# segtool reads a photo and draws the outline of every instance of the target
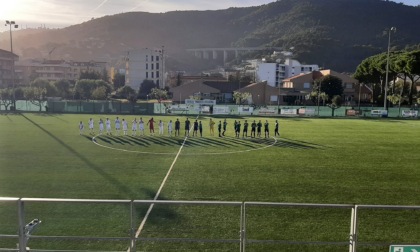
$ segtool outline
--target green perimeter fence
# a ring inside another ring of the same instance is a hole
[[[46,101],[41,103],[41,105],[36,105],[29,101],[21,100],[16,101],[16,110],[26,112],[74,113],[93,114],[130,114],[134,115],[175,114],[194,115],[199,114],[230,115],[285,116],[318,117],[385,117],[381,113],[384,107],[375,107],[371,106],[355,107],[345,106],[335,109],[333,114],[332,109],[327,106],[262,106],[219,104],[212,106],[203,106],[179,104],[175,105],[164,103],[130,103],[118,101]],[[414,118],[419,118],[419,112],[417,107],[413,108],[407,107],[390,107],[387,112],[387,117],[397,118],[401,117]],[[0,104],[0,111],[6,112],[5,106]]]

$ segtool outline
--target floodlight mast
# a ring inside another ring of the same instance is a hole
[[[12,86],[13,92],[12,96],[13,102],[13,108],[15,111],[16,107],[15,90],[15,64],[14,60],[15,60],[13,52],[12,32],[12,25],[14,28],[18,28],[18,25],[13,21],[6,20],[5,26],[9,26],[10,35],[10,39],[11,57],[11,70]]]
[[[387,110],[387,95],[388,83],[389,65],[390,50],[391,36],[391,32],[396,32],[396,27],[391,27],[388,31],[388,42],[387,53],[386,70],[385,82],[384,95],[384,110]]]

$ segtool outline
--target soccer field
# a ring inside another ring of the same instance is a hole
[[[131,137],[131,122],[135,116],[119,115],[129,122],[129,136],[97,135],[99,118],[105,119],[104,115],[2,114],[0,118],[0,197],[66,198],[89,199],[129,199],[150,200],[155,198],[160,188],[158,199],[171,200],[198,200],[354,204],[420,205],[420,155],[420,121],[416,120],[279,118],[281,138],[274,138],[274,118],[228,118],[227,135],[223,138],[217,137],[217,122],[214,136],[209,136],[209,117],[200,117],[204,127],[203,137],[183,137],[185,116],[154,116],[155,121],[163,120],[165,124],[165,136],[149,136],[147,126],[145,136]],[[253,239],[300,241],[346,241],[349,227],[350,212],[337,210],[281,209],[266,208],[249,210],[255,218],[249,220],[250,230],[247,236]],[[36,217],[44,221],[35,234],[40,235],[108,236],[113,237],[127,236],[130,211],[124,206],[114,205],[32,203],[25,207],[28,221]],[[171,206],[155,206],[145,224],[142,237],[238,239],[239,214],[236,207]],[[420,241],[420,211],[367,211],[365,221],[361,223],[359,240],[364,241],[410,243]],[[237,244],[176,243],[138,242],[139,251],[237,251]],[[94,249],[125,250],[128,243],[119,241],[84,242],[54,241],[35,239],[28,242],[32,248],[53,249]],[[269,120],[271,138],[234,138],[233,121]],[[254,244],[247,251],[308,251],[313,248],[318,251],[346,251],[348,246],[335,247],[331,245],[324,246],[279,244]],[[16,213],[10,204],[0,203],[0,234],[16,234]],[[181,137],[167,137],[167,122],[178,118],[181,122]],[[16,242],[10,239],[0,239],[0,247],[13,247]],[[87,123],[91,116],[95,122],[95,135],[90,135]],[[142,221],[148,206],[138,207],[138,224]],[[385,246],[361,248],[357,251],[384,251]],[[78,122],[83,121],[85,125],[84,135],[79,135]],[[113,122],[116,116],[108,116]],[[225,118],[213,118],[216,122]],[[151,117],[142,117],[146,121]]]

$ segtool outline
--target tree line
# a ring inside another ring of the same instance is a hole
[[[152,80],[144,80],[141,84],[140,90],[135,90],[128,86],[125,86],[125,75],[119,73],[115,74],[111,82],[107,72],[99,73],[95,71],[85,71],[80,74],[79,80],[75,81],[71,81],[63,79],[55,81],[50,81],[40,78],[36,78],[30,82],[28,86],[17,86],[14,90],[10,87],[0,89],[0,105],[4,106],[6,110],[12,110],[13,100],[26,100],[39,107],[41,112],[43,102],[49,97],[59,97],[65,100],[96,100],[119,99],[124,99],[134,103],[139,99],[153,98],[159,100],[167,98],[167,90],[160,90]]]
[[[420,99],[416,88],[416,84],[420,79],[420,50],[407,51],[398,51],[390,52],[389,58],[388,85],[385,84],[386,76],[387,53],[378,54],[367,58],[360,63],[357,67],[354,76],[362,85],[366,85],[370,87],[373,93],[371,102],[378,105],[385,100],[384,99],[386,85],[388,87],[386,99],[395,105],[407,104],[411,106],[415,103],[420,103]]]

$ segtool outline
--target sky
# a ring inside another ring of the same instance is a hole
[[[60,28],[84,22],[94,18],[121,13],[136,11],[151,12],[155,13],[172,11],[177,10],[206,10],[225,9],[231,7],[244,7],[261,5],[276,1],[274,0],[3,0],[0,6],[0,20],[12,20],[16,22],[20,28],[36,28],[44,25],[48,28]],[[393,0],[393,1],[415,6],[420,5],[420,0]],[[10,28],[1,24],[0,31],[6,31]]]

